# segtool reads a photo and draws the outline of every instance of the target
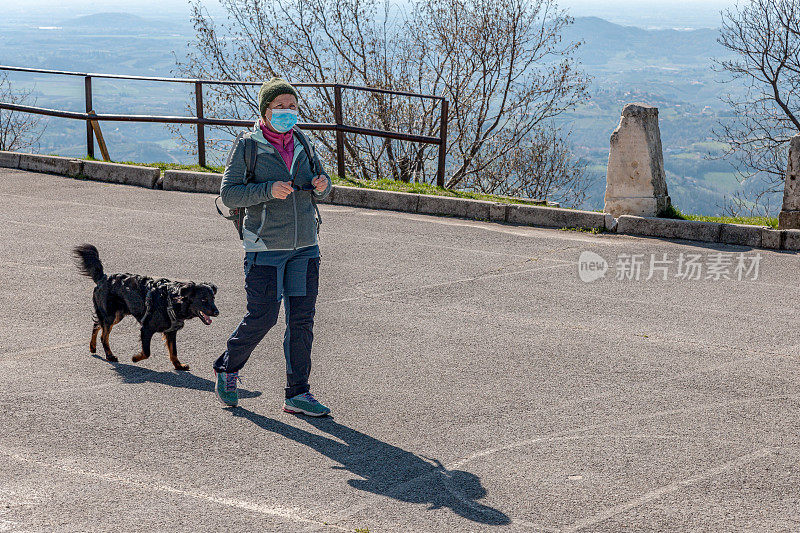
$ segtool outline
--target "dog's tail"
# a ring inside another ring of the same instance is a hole
[[[97,248],[90,244],[84,244],[73,248],[72,252],[76,259],[76,264],[83,275],[90,277],[97,283],[101,281],[105,276]]]

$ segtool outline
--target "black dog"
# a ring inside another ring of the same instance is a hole
[[[96,246],[85,244],[74,248],[73,253],[81,273],[93,279],[96,284],[93,294],[95,317],[90,343],[90,352],[95,354],[97,333],[102,329],[101,340],[108,361],[118,361],[110,349],[109,338],[112,327],[127,315],[132,315],[141,325],[141,352],[132,358],[135,363],[149,357],[151,337],[157,332],[163,332],[170,359],[177,370],[189,370],[188,365],[181,364],[177,358],[176,331],[183,327],[185,320],[198,317],[207,325],[211,324],[211,316],[218,316],[219,312],[214,301],[217,288],[214,284],[172,281],[165,278],[158,279],[130,273],[105,275]]]

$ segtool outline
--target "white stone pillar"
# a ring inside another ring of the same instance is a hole
[[[629,104],[624,107],[619,125],[611,136],[609,160],[607,170],[607,181],[604,212],[609,213],[616,217],[621,215],[654,216],[670,205],[664,170],[662,147],[658,122],[658,108],[639,104]]]
[[[793,136],[790,142],[788,162],[785,178],[783,205],[779,217],[779,229],[800,229],[800,134]]]

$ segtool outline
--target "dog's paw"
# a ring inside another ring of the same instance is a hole
[[[181,371],[188,371],[189,369],[189,365],[183,364],[179,364],[181,365],[175,365],[175,369]]]
[[[118,362],[118,358],[116,356],[112,355],[106,355],[106,360],[110,362]]]
[[[132,357],[132,361],[134,362],[138,362],[142,360],[147,358],[147,356],[141,352],[138,353]]]

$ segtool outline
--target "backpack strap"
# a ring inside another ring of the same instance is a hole
[[[296,135],[300,141],[307,156],[312,175],[317,176],[325,174],[320,164],[314,164],[316,163],[312,155],[312,151],[308,141],[304,134],[298,130],[294,130]],[[319,210],[317,206],[316,198],[313,190],[310,191],[313,206],[317,215],[317,233],[319,233],[319,228],[322,222],[322,218]]]
[[[235,142],[238,142],[238,138],[242,137],[245,142],[244,148],[245,152],[246,170],[244,182],[246,184],[254,177],[257,158],[257,149],[256,142],[252,139],[250,135],[243,135],[244,132],[238,135]],[[217,212],[218,211],[219,215],[229,220],[235,220],[238,215],[225,215],[220,209],[218,202],[221,198],[219,194],[214,201]],[[228,164],[231,163],[229,159]]]
[[[246,135],[243,137],[245,142],[244,151],[246,166],[246,173],[244,183],[248,183],[254,176],[257,159],[257,147],[256,142],[251,135]]]
[[[257,146],[255,141],[250,134],[246,134],[243,136],[244,142],[244,154],[246,165],[246,171],[244,181],[244,185],[254,178],[257,159]],[[243,240],[244,217],[246,213],[245,208],[240,208],[236,211],[237,221],[237,227],[240,239]]]
[[[313,157],[312,156],[312,150],[309,142],[305,135],[299,130],[295,130],[295,133],[300,140],[303,147],[306,152],[309,161],[309,165],[313,174],[318,175],[325,174],[321,166],[316,165]]]

